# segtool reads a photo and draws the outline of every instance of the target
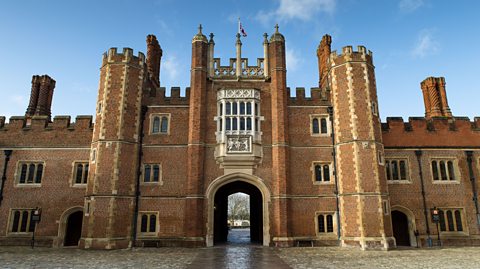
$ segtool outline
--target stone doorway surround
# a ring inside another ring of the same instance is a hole
[[[80,206],[76,206],[68,209],[63,212],[59,220],[58,221],[59,226],[58,230],[58,234],[53,243],[53,247],[63,247],[64,245],[65,238],[67,229],[68,218],[69,218],[71,214],[78,212],[83,212],[84,208]]]
[[[408,230],[409,236],[410,246],[414,247],[417,246],[416,238],[414,232],[416,230],[415,217],[412,211],[409,209],[405,207],[398,205],[392,206],[391,211],[391,212],[396,211],[403,213],[407,218],[408,220]],[[392,222],[392,227],[394,224],[392,220]]]
[[[207,247],[212,247],[214,244],[214,201],[216,192],[223,186],[236,181],[240,181],[248,183],[256,187],[261,192],[263,206],[262,210],[263,214],[263,246],[270,246],[270,233],[269,214],[270,192],[261,178],[251,175],[239,172],[221,176],[212,181],[206,190],[207,206],[207,218],[206,229],[207,227],[206,243]]]

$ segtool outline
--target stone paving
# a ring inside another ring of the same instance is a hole
[[[256,268],[260,269],[315,268],[402,268],[406,269],[413,268],[456,268],[469,269],[480,268],[480,247],[416,249],[408,248],[390,251],[363,251],[334,247],[270,248],[257,245],[248,245],[237,242],[233,244],[228,244],[211,248],[146,248],[127,250],[98,251],[69,248],[58,249],[52,248],[0,247],[0,268],[135,268],[186,268],[191,269],[202,268],[230,268],[241,269]]]

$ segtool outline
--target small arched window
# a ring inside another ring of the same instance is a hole
[[[455,180],[455,173],[453,163],[452,161],[448,161],[447,163],[448,169],[449,179],[451,180]]]
[[[333,232],[333,216],[329,214],[330,215],[326,215],[327,228],[327,232],[329,233]]]
[[[247,130],[252,130],[252,120],[249,116],[249,119],[248,117],[246,123],[247,127]]]
[[[28,173],[27,183],[33,183],[34,176],[35,172],[35,166],[34,164],[30,164],[29,166]]]
[[[445,211],[447,212],[447,216],[448,228],[449,231],[454,231],[455,229],[453,217],[452,211],[450,210]]]
[[[247,102],[246,107],[246,111],[247,109],[246,113],[247,115],[251,115],[252,113],[252,107],[251,102]]]
[[[445,162],[443,161],[438,162],[440,163],[440,169],[441,179],[445,181],[446,179],[447,181],[447,176]]]
[[[435,180],[439,180],[438,169],[437,165],[437,161],[432,161],[432,169],[433,179]]]
[[[21,173],[19,183],[25,183],[27,175],[27,171],[28,167],[27,164],[22,164],[21,171]]]
[[[144,166],[144,182],[150,182],[151,170],[151,166],[147,164],[147,165]]]
[[[445,218],[444,211],[440,210],[439,211],[439,218],[440,230],[442,231],[446,231],[446,227]]]
[[[163,133],[168,133],[168,117],[164,116],[161,119],[161,127],[160,132]]]
[[[329,165],[325,164],[324,166],[323,164],[323,171],[324,181],[330,181],[330,178]]]
[[[312,121],[312,133],[315,134],[319,134],[319,122],[317,118],[314,118]]]
[[[82,183],[83,169],[83,164],[77,164],[76,169],[76,177],[75,182],[76,184],[80,184]]]
[[[455,210],[455,219],[457,231],[463,231],[463,227],[462,223],[461,212],[459,210]]]
[[[155,232],[156,230],[156,215],[152,215],[154,214],[150,215],[149,226],[149,232]]]
[[[231,115],[231,103],[230,102],[226,102],[226,115]]]
[[[41,181],[43,173],[43,164],[39,164],[38,163],[37,168],[35,179],[35,183],[39,184],[40,182],[41,184]]]
[[[325,118],[321,118],[320,123],[321,124],[320,128],[321,126],[320,130],[322,134],[326,134],[327,132],[327,122]]]
[[[245,114],[245,102],[240,102],[240,114],[243,115]]]
[[[15,211],[14,214],[13,222],[11,231],[14,232],[19,232],[20,213],[20,211]]]
[[[18,232],[25,232],[27,231],[27,227],[29,215],[28,211],[23,211],[22,213],[22,217],[20,231]]]
[[[400,179],[405,180],[407,178],[406,173],[406,162],[402,160],[399,162],[400,170]]]
[[[156,116],[155,116],[153,120],[152,133],[158,133],[160,130],[160,118]]]
[[[148,215],[144,214],[143,216],[142,214],[141,221],[141,232],[143,233],[147,232],[148,219]]]
[[[153,165],[153,180],[154,182],[158,182],[159,180],[160,169],[159,165]]]
[[[325,231],[325,222],[324,215],[318,215],[317,219],[318,221],[318,232],[320,233],[324,233]]]
[[[314,168],[315,172],[315,181],[320,182],[322,181],[322,166],[320,164],[316,164]]]
[[[245,119],[246,118],[242,117],[240,119],[240,130],[245,130]]]

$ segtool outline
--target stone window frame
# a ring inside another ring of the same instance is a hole
[[[17,161],[16,166],[14,177],[14,186],[17,187],[23,188],[28,187],[41,187],[42,183],[44,180],[45,173],[46,167],[46,162],[41,160],[21,160]],[[31,183],[20,183],[22,172],[22,167],[25,163],[27,166],[26,176],[25,180],[27,181],[30,173],[30,169],[29,168],[31,164],[35,165],[33,176],[33,182]],[[42,164],[42,174],[40,178],[40,183],[35,182],[38,176],[37,174],[38,172],[38,165]]]
[[[388,199],[382,199],[382,207],[383,215],[386,216],[390,215],[391,213],[391,208],[390,203]]]
[[[405,156],[390,156],[383,159],[385,159],[384,164],[387,182],[389,184],[412,184],[412,172],[410,164],[410,160],[409,157]],[[405,165],[406,179],[388,179],[388,176],[387,169],[391,168],[390,172],[391,178],[393,175],[392,171],[392,167],[389,167],[389,163],[392,161],[397,161],[398,163],[398,173],[399,177],[401,177],[400,168],[400,161],[405,161]]]
[[[377,153],[378,164],[382,166],[385,166],[385,154],[380,148],[379,150],[378,148]]]
[[[429,159],[429,163],[428,163],[430,175],[431,175],[431,182],[434,184],[460,184],[461,182],[461,174],[459,166],[458,160],[456,157],[452,156],[431,156]],[[445,164],[447,180],[442,180],[441,177],[441,170],[439,162],[444,160]],[[434,176],[432,164],[433,161],[437,161],[437,171],[439,178],[440,179],[436,180],[435,181]],[[448,161],[451,161],[453,164],[453,170],[455,178],[454,180],[450,180],[450,175],[448,165]]]
[[[149,134],[152,135],[170,135],[171,117],[171,113],[151,113],[149,116]],[[167,128],[166,132],[162,132],[162,121],[165,116],[167,119]],[[154,132],[154,122],[156,117],[160,118],[159,119],[159,121],[158,132]]]
[[[371,106],[372,114],[376,116],[379,116],[379,112],[378,105],[375,101],[371,101]]]
[[[93,165],[94,164],[96,163],[97,155],[97,149],[95,148],[93,148],[90,153],[90,161]]]
[[[444,215],[445,231],[442,230],[441,223],[438,224],[439,226],[440,235],[463,236],[467,236],[469,235],[468,224],[466,215],[466,211],[464,207],[452,207],[446,206],[448,207],[438,207],[439,212],[443,212]],[[447,216],[447,211],[452,211],[454,231],[448,231],[448,226],[449,222]],[[456,210],[460,211],[460,218],[463,231],[457,231],[458,226],[457,225],[457,219],[455,215],[455,211],[458,211]]]
[[[141,180],[141,185],[163,185],[163,168],[161,163],[143,163],[141,173],[142,173]],[[154,173],[153,167],[154,165],[158,165],[159,167],[159,176],[158,181],[152,181]],[[150,180],[149,182],[145,182],[145,167],[146,165],[150,165],[152,167],[150,170]]]
[[[140,237],[156,237],[160,229],[159,220],[159,211],[139,211],[138,213],[137,226],[137,235]],[[151,232],[150,231],[149,232],[151,216],[154,215],[156,219],[155,224],[155,231]],[[146,232],[142,232],[142,220],[144,215],[147,215],[147,230]]]
[[[71,187],[79,187],[83,188],[87,186],[88,180],[88,175],[90,168],[90,162],[87,160],[76,160],[72,162],[72,171],[71,175],[70,182]],[[81,165],[79,164],[83,165],[82,172],[82,183],[78,183],[76,182],[77,176],[77,165]],[[86,170],[86,166],[87,164],[88,168]]]
[[[329,114],[310,114],[309,117],[309,123],[310,121],[309,127],[310,131],[310,135],[316,137],[329,137],[331,134],[331,120]],[[319,133],[314,133],[313,130],[313,123],[314,119],[316,119],[318,120],[319,128]],[[321,119],[325,119],[326,121],[326,129],[327,127],[326,133],[322,133],[321,120]]]
[[[336,238],[337,234],[338,225],[337,222],[337,212],[333,211],[316,211],[315,214],[315,220],[314,218],[315,226],[315,233],[317,237],[332,237]],[[327,223],[327,218],[328,214],[332,216],[333,228],[332,232],[328,232]],[[320,232],[319,229],[319,216],[323,214],[324,224],[324,225],[326,232]]]
[[[313,161],[310,168],[312,181],[314,185],[330,185],[334,183],[333,164],[333,162],[321,161]],[[316,178],[315,170],[315,166],[320,164],[322,168],[322,181],[317,181]],[[325,178],[324,173],[324,165],[328,165],[329,169],[329,181],[325,181],[324,178]]]
[[[31,220],[33,213],[36,210],[33,208],[10,208],[6,228],[7,229],[6,234],[10,236],[26,236],[30,237],[35,229],[36,224],[34,223],[32,228],[32,220]],[[27,212],[26,231],[24,232],[18,231],[14,232],[13,230],[13,226],[15,218],[14,215],[16,211],[22,212],[19,217],[19,221],[18,222],[17,227],[21,227],[23,218],[23,212]]]

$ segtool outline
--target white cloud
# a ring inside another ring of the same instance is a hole
[[[307,21],[312,20],[317,13],[322,12],[332,14],[335,10],[337,0],[276,0],[279,2],[279,6],[276,9],[268,11],[261,10],[256,14],[255,18],[261,23],[265,25],[269,24],[271,20],[276,19],[280,21],[296,20]]]
[[[439,44],[436,40],[434,36],[434,31],[432,30],[425,29],[420,32],[418,36],[417,40],[412,51],[412,56],[422,58],[429,55],[433,55],[437,53],[440,49],[440,45]]]
[[[412,12],[423,6],[425,3],[425,1],[423,0],[400,0],[399,5],[398,5],[400,10],[404,12]]]
[[[161,70],[167,77],[167,80],[174,83],[177,78],[178,78],[180,65],[176,56],[174,55],[169,55],[171,56],[166,56],[164,61],[162,61]]]
[[[21,95],[11,95],[13,96],[9,96],[11,97],[9,98],[12,103],[18,106],[22,106],[26,105],[26,100],[25,96]]]
[[[301,64],[302,64],[303,60],[299,54],[296,50],[287,48],[285,56],[286,56],[286,65],[289,71],[296,71]]]

